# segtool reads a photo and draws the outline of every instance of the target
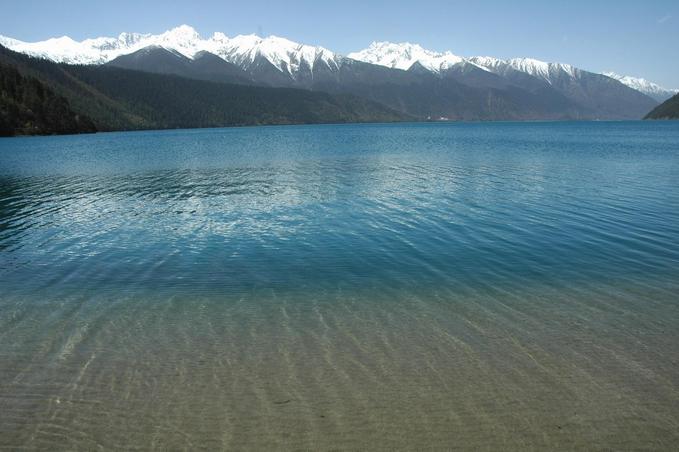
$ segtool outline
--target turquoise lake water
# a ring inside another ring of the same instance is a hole
[[[54,449],[451,449],[672,449],[679,441],[679,122],[574,122],[296,126],[166,131],[0,139],[0,446]]]

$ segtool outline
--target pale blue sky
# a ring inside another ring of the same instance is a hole
[[[397,1],[285,1],[273,3],[258,1],[174,1],[111,0],[106,2],[78,0],[69,1],[1,0],[2,6],[0,17],[0,34],[23,40],[31,41],[66,35],[78,40],[102,35],[115,36],[124,31],[157,33],[184,23],[194,26],[204,36],[219,30],[230,36],[243,33],[273,34],[310,44],[320,45],[344,54],[367,47],[373,40],[410,41],[434,50],[449,50],[461,56],[488,55],[502,58],[528,56],[544,60],[569,63],[593,71],[611,70],[627,75],[642,76],[667,87],[679,88],[679,0],[627,1],[572,0],[568,2],[536,1]]]

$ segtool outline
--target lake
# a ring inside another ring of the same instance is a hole
[[[671,449],[679,442],[679,122],[567,122],[559,123],[481,123],[295,126],[165,131],[0,139],[0,445],[10,448],[79,449],[454,449]]]

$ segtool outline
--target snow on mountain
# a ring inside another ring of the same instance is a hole
[[[350,53],[347,57],[352,59],[378,65],[405,70],[408,70],[413,64],[418,63],[428,70],[435,73],[439,73],[455,65],[464,61],[464,59],[449,52],[441,53],[427,50],[416,44],[406,43],[373,42],[368,48],[358,52]]]
[[[541,78],[549,83],[552,83],[552,78],[555,74],[564,73],[572,78],[578,78],[579,69],[567,64],[559,63],[549,63],[530,58],[515,58],[506,61],[513,68],[521,72],[527,73],[536,77]]]
[[[525,73],[540,79],[552,85],[555,77],[566,75],[571,78],[578,78],[580,70],[570,65],[561,63],[550,63],[530,58],[516,58],[504,60],[491,57],[472,57],[467,60],[485,68],[489,71],[501,75],[513,70]]]
[[[15,40],[10,38],[0,37],[0,43],[12,50],[34,56],[60,62],[75,64],[103,64],[123,54],[131,53],[144,47],[150,35],[122,33],[118,38],[102,38],[88,39],[81,42],[75,41],[69,37],[53,38],[43,41],[31,43]]]
[[[203,39],[191,26],[183,25],[160,34],[121,33],[118,37],[102,37],[78,42],[66,36],[31,43],[0,36],[0,44],[15,51],[54,61],[75,64],[104,64],[116,58],[151,46],[164,48],[192,58],[199,52],[208,51],[246,70],[262,58],[268,61],[276,68],[294,79],[299,71],[305,68],[311,71],[321,63],[333,70],[338,70],[346,58],[322,47],[301,44],[276,36],[263,38],[256,35],[241,35],[231,38],[222,33],[214,33],[209,39]],[[408,70],[416,63],[435,74],[441,74],[457,65],[470,64],[499,75],[504,75],[511,71],[520,71],[550,83],[557,77],[579,78],[580,70],[570,65],[558,63],[549,63],[529,58],[499,59],[491,57],[460,57],[448,51],[442,53],[425,49],[417,44],[405,43],[373,42],[367,49],[348,54],[348,58],[373,64],[404,70]],[[644,79],[624,76],[609,72],[604,74],[659,101],[665,100],[679,91],[664,88]]]
[[[578,70],[570,65],[558,63],[549,63],[529,58],[518,58],[505,60],[489,57],[476,57],[466,58],[455,55],[450,52],[441,53],[428,50],[416,44],[406,43],[374,42],[370,47],[358,52],[350,53],[348,57],[356,60],[398,69],[407,70],[414,64],[418,63],[432,72],[439,74],[458,64],[469,63],[487,71],[500,74],[511,69],[526,73],[551,83],[554,76],[558,74],[565,74],[571,77],[578,77]]]
[[[665,101],[679,92],[679,89],[670,89],[662,87],[643,78],[639,78],[628,76],[623,76],[613,72],[607,72],[602,74],[617,80],[629,87],[641,92],[661,102]]]
[[[448,52],[443,53],[427,50],[416,44],[406,43],[374,42],[366,49],[348,54],[349,58],[369,63],[398,69],[407,70],[417,63],[433,73],[440,74],[453,67],[460,64],[469,63],[487,71],[503,76],[512,71],[522,72],[552,84],[558,79],[565,77],[576,79],[581,77],[583,71],[569,64],[557,63],[550,63],[531,58],[523,58],[501,59],[490,57],[461,57]],[[603,74],[612,78],[659,101],[663,101],[679,92],[679,90],[666,89],[644,79],[622,76],[612,73]]]
[[[263,57],[281,71],[294,76],[300,69],[304,65],[313,70],[314,66],[320,62],[327,64],[330,68],[337,69],[342,58],[325,48],[300,44],[281,37],[273,36],[262,38],[256,35],[240,35],[230,39],[222,33],[215,33],[211,39],[205,42],[205,49],[247,70],[256,61],[257,57]]]
[[[160,47],[177,52],[191,59],[200,51],[208,51],[246,69],[260,56],[272,63],[276,68],[294,77],[297,71],[305,64],[311,71],[317,63],[323,63],[335,69],[343,58],[324,48],[300,44],[286,39],[274,36],[263,38],[253,35],[239,35],[231,39],[222,33],[216,33],[208,39],[203,39],[191,26],[183,25],[158,35],[131,33],[123,33],[116,38],[103,37],[77,42],[68,37],[55,38],[33,43],[24,42],[0,36],[0,43],[12,50],[58,62],[77,64],[103,64],[123,55],[129,54],[150,46]]]
[[[11,46],[15,46],[21,43],[22,42],[15,39],[3,36],[0,35],[0,45],[4,46],[9,48]]]

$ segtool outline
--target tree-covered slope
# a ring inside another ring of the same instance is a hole
[[[677,94],[652,110],[644,119],[679,119],[679,94]]]
[[[254,87],[193,80],[181,77],[139,72],[110,67],[81,66],[70,69],[77,78],[105,95],[114,98],[131,111],[138,113],[159,128],[198,127],[210,127],[228,125],[244,125],[346,122],[392,121],[402,119],[403,115],[398,114],[381,105],[353,97],[292,89]]]
[[[36,78],[23,76],[13,67],[0,64],[0,136],[31,135],[67,134],[97,131],[94,125],[88,117],[75,113],[65,98],[56,94],[48,87]]]
[[[296,89],[258,87],[212,82],[104,66],[78,66],[55,63],[26,56],[0,47],[0,63],[14,68],[25,77],[33,77],[45,84],[53,91],[66,99],[77,114],[89,117],[98,130],[133,130],[137,129],[211,127],[238,125],[359,122],[386,122],[403,120],[410,118],[378,103],[346,95],[332,95],[327,93]]]

